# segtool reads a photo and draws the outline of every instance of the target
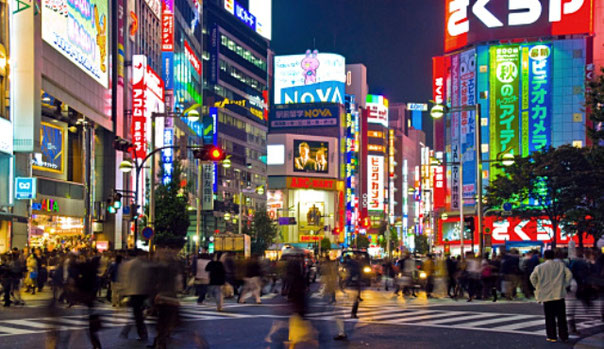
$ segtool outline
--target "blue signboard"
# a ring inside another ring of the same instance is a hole
[[[168,52],[162,52],[162,78],[165,84],[165,90],[173,90],[174,64],[174,54],[172,50]]]
[[[338,81],[327,81],[301,86],[294,86],[281,89],[280,94],[281,92],[280,100],[284,103],[333,103],[344,104],[343,98],[345,94],[345,83]]]
[[[37,178],[27,177],[16,177],[15,180],[15,199],[35,199],[37,192]]]
[[[256,31],[256,17],[253,15],[246,9],[240,4],[236,1],[235,2],[235,11],[234,15],[242,22],[252,29],[252,30]]]
[[[154,232],[152,228],[150,227],[145,227],[142,231],[142,236],[146,239],[148,240],[152,238],[154,234]]]
[[[551,129],[552,99],[551,66],[552,52],[551,45],[547,44],[539,44],[531,47],[528,52],[529,64],[529,94],[528,143],[528,147],[529,153],[547,148],[551,145]]]
[[[279,105],[271,109],[270,114],[270,127],[274,129],[281,128],[294,128],[301,127],[305,128],[312,127],[333,127],[339,125],[340,115],[340,106],[336,104],[290,104],[286,105]]]
[[[173,156],[174,152],[172,148],[170,148],[161,150],[162,156],[162,162],[163,170],[162,183],[165,185],[169,184],[171,180],[173,171]],[[165,128],[163,135],[163,146],[173,146],[174,144],[173,138],[174,138],[174,128]]]

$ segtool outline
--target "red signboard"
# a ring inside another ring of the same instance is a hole
[[[133,55],[133,84],[132,101],[133,105],[132,110],[132,116],[131,131],[133,143],[133,154],[135,159],[144,159],[147,154],[147,148],[145,128],[146,127],[145,106],[145,89],[146,57],[141,55]]]
[[[490,229],[491,238],[492,244],[503,244],[507,241],[517,242],[526,241],[549,243],[553,241],[554,234],[552,225],[550,220],[544,217],[529,219],[523,219],[515,217],[500,218],[498,217],[486,217],[484,221],[486,228]],[[562,244],[568,244],[571,238],[564,229],[558,227],[556,234],[557,243]],[[586,235],[583,240],[586,245],[590,245],[594,243],[593,236]],[[575,242],[579,242],[576,236],[572,238]]]
[[[446,203],[445,201],[446,199],[445,182],[446,178],[444,172],[444,166],[432,166],[432,171],[433,181],[432,186],[434,194],[434,200],[433,204],[435,210],[440,208],[444,208]]]
[[[195,54],[193,50],[190,46],[186,40],[184,42],[185,51],[185,55],[193,67],[196,72],[201,75],[202,71],[202,65],[200,61]]]
[[[173,11],[166,3],[166,1],[162,1],[162,42],[161,47],[162,51],[166,52],[170,52],[174,50],[174,16]]]
[[[299,241],[302,242],[319,242],[323,239],[323,235],[299,235]]]
[[[315,189],[332,190],[336,190],[337,186],[337,180],[325,179],[310,178],[296,177],[287,177],[287,187],[293,189]]]
[[[474,43],[498,40],[507,40],[521,38],[579,34],[591,34],[593,30],[593,15],[594,5],[593,0],[445,0],[445,52],[452,51]]]

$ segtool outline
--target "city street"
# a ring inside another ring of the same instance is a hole
[[[543,348],[568,347],[580,339],[572,337],[569,344],[553,344],[545,342],[544,323],[541,305],[528,301],[506,301],[494,303],[489,301],[475,301],[469,304],[465,300],[437,299],[427,300],[423,294],[416,298],[405,300],[386,291],[366,290],[356,319],[350,319],[351,304],[342,293],[338,298],[339,304],[334,311],[327,309],[319,293],[312,293],[307,318],[318,331],[320,348],[361,348],[372,346],[383,348],[405,347],[410,348],[482,348]],[[231,300],[227,301],[224,312],[217,312],[211,300],[202,305],[195,304],[192,297],[183,299],[181,310],[183,322],[173,338],[170,348],[195,348],[194,333],[202,335],[212,348],[279,348],[287,339],[287,331],[283,328],[271,337],[272,343],[265,342],[265,338],[273,324],[287,320],[287,310],[283,298],[273,293],[262,297],[263,304],[236,304]],[[71,309],[61,309],[52,317],[42,301],[32,301],[26,306],[0,310],[0,348],[42,348],[51,328],[61,328],[61,339],[66,348],[90,348],[85,329],[87,325],[87,309],[77,306]],[[127,340],[119,337],[120,329],[130,321],[131,316],[127,309],[115,309],[103,303],[95,310],[102,314],[103,328],[101,339],[105,348],[144,348],[146,344],[135,339],[134,330]],[[588,313],[578,313],[578,328],[582,337],[587,337],[604,329],[595,309]],[[334,316],[343,316],[349,340],[337,342],[332,339],[335,334]],[[147,317],[150,334],[154,333],[154,317]],[[316,347],[316,343],[309,343],[307,347]]]

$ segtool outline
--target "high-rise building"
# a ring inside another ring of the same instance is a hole
[[[271,67],[270,39],[271,29],[271,0],[234,1],[230,0],[209,0],[203,2],[204,52],[203,56],[204,94],[204,143],[218,144],[229,154],[230,166],[219,164],[207,169],[213,174],[203,183],[204,201],[203,230],[204,237],[209,238],[213,233],[236,232],[241,231],[250,224],[254,213],[266,205],[266,139],[267,131],[269,78]],[[209,193],[213,196],[211,201],[205,201]]]

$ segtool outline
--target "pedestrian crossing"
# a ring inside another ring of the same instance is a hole
[[[545,336],[545,321],[543,315],[517,314],[508,313],[447,310],[415,307],[403,308],[390,306],[378,307],[360,308],[357,313],[358,319],[351,318],[351,308],[337,308],[331,311],[316,312],[308,314],[308,319],[330,321],[340,318],[347,322],[358,322],[389,325],[444,328],[519,334]],[[578,331],[595,327],[604,326],[604,322],[594,315],[576,317]]]
[[[0,321],[0,337],[18,335],[27,335],[47,332],[55,330],[82,330],[88,328],[88,315],[67,315],[69,316],[46,317],[39,317],[23,319],[4,320]],[[195,306],[180,307],[179,312],[182,321],[224,320],[231,320],[251,317],[254,315],[240,314],[232,312],[219,312],[207,306]],[[133,323],[132,313],[125,309],[118,310],[109,308],[109,312],[96,309],[100,313],[103,328],[121,327]],[[156,316],[147,316],[144,321],[148,325],[155,325],[157,321]]]

